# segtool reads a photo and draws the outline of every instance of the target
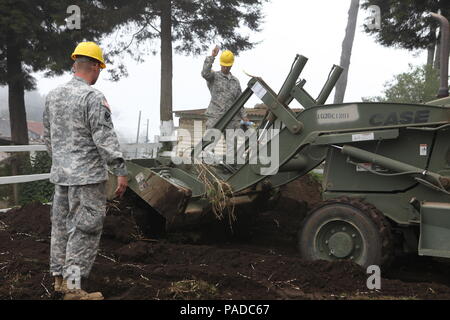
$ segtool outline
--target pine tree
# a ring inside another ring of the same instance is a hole
[[[37,86],[32,74],[39,71],[46,71],[46,76],[59,75],[71,69],[72,63],[69,57],[78,42],[86,40],[97,41],[114,30],[119,25],[128,21],[130,16],[134,14],[142,6],[140,1],[96,0],[98,1],[81,0],[76,2],[81,14],[80,28],[70,26],[66,20],[72,18],[76,11],[67,10],[75,2],[71,0],[0,0],[0,84],[8,85],[9,95],[9,111],[11,127],[11,136],[13,144],[28,144],[28,139],[24,95],[24,90],[32,90]]]
[[[29,144],[24,95],[25,90],[32,90],[36,88],[36,82],[32,74],[39,71],[46,71],[45,76],[59,75],[69,70],[73,63],[70,58],[70,54],[78,43],[85,40],[97,41],[111,32],[120,25],[127,22],[142,6],[141,0],[130,1],[104,0],[78,0],[74,8],[72,0],[0,0],[0,85],[8,85],[8,103],[12,144]],[[21,175],[29,165],[29,155],[23,153],[15,155],[11,162],[11,175]],[[14,197],[17,201],[19,194],[18,187],[14,184]],[[76,20],[76,14],[79,18],[79,26],[71,19]]]
[[[436,49],[439,36],[436,35],[436,31],[439,27],[438,23],[430,17],[430,13],[440,11],[443,16],[450,20],[450,1],[446,0],[433,0],[429,1],[421,0],[365,0],[361,7],[366,9],[372,5],[376,5],[380,8],[381,16],[381,29],[373,29],[365,28],[365,32],[374,35],[377,42],[384,46],[402,48],[410,50],[425,49],[428,51],[427,65],[434,65],[434,55],[439,56],[439,50]]]

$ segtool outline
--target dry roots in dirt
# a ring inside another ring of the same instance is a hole
[[[198,179],[205,185],[206,193],[206,198],[211,202],[212,210],[218,220],[223,220],[225,211],[228,213],[230,228],[235,220],[236,222],[235,209],[234,205],[230,199],[233,195],[231,185],[224,181],[219,177],[215,174],[214,170],[211,166],[204,164],[199,164],[195,166],[195,168],[198,174]]]

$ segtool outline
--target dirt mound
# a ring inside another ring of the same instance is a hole
[[[5,230],[0,232],[0,299],[49,299],[52,295],[43,288],[51,288],[50,283],[50,278],[48,273],[49,247],[49,242],[30,235],[26,235],[22,233],[13,233]]]
[[[112,216],[108,216],[105,218],[103,232],[102,236],[105,238],[110,238],[122,243],[128,243],[139,238],[139,232],[133,220],[129,217]]]
[[[2,220],[5,224],[9,226],[9,230],[14,233],[23,233],[44,238],[50,237],[51,230],[50,217],[50,206],[35,202],[35,203],[28,204],[22,207],[13,209],[4,214],[4,218]]]
[[[366,286],[368,274],[358,266],[349,262],[304,261],[297,257],[295,251],[289,252],[270,243],[280,228],[274,220],[281,219],[282,213],[270,212],[262,215],[264,219],[257,220],[264,228],[255,226],[250,242],[232,242],[197,245],[182,243],[172,243],[167,240],[143,240],[135,234],[136,230],[132,218],[132,207],[125,203],[115,203],[108,211],[99,253],[89,281],[82,284],[89,290],[101,290],[107,299],[342,299],[346,298],[357,299],[388,297],[401,297],[425,299],[450,299],[450,284],[441,282],[437,277],[422,277],[419,273],[413,280],[409,274],[408,282],[400,281],[402,273],[393,273],[382,279],[382,291],[369,291]],[[52,292],[52,280],[48,273],[49,248],[50,244],[48,236],[50,228],[49,206],[33,204],[0,215],[0,299],[57,299]],[[446,268],[439,269],[434,263],[427,264],[427,272],[438,273],[446,280]],[[402,268],[414,273],[414,263],[402,264]]]
[[[276,255],[268,255],[245,251],[236,248],[230,249],[218,249],[212,246],[188,245],[183,246],[166,243],[153,243],[137,242],[120,248],[115,253],[120,262],[135,262],[149,264],[155,264],[189,266],[193,269],[197,268],[202,271],[207,267],[209,271],[214,270],[236,274],[242,271],[251,278],[270,279],[274,281],[282,281],[293,280],[292,283],[302,284],[303,289],[310,287],[314,289],[320,288],[332,292],[336,290],[346,291],[359,289],[364,285],[367,278],[363,270],[357,265],[347,262],[304,261],[294,257],[287,257]],[[337,279],[331,287],[328,282],[333,279]],[[189,273],[182,276],[188,277]]]
[[[171,242],[182,243],[207,244],[240,243],[245,243],[253,245],[266,246],[269,248],[288,248],[287,251],[295,251],[298,231],[304,218],[311,207],[321,200],[321,186],[319,182],[310,175],[306,175],[280,188],[280,197],[273,209],[259,212],[253,206],[236,208],[235,213],[237,220],[233,223],[231,228],[227,217],[222,221],[209,221],[203,224],[196,223],[196,225],[182,230],[182,232],[173,232],[167,236]]]
[[[293,181],[288,184],[281,187],[281,195],[283,199],[288,199],[292,201],[304,202],[310,207],[314,205],[321,200],[321,190],[322,188],[320,182],[316,180],[313,176],[308,174],[301,177]],[[288,204],[285,210],[290,210],[293,208]],[[283,205],[283,203],[280,204]]]
[[[330,294],[334,292],[342,293],[360,291],[365,287],[366,276],[359,266],[347,262],[333,263],[322,261],[311,262],[303,261],[297,258],[274,255],[266,255],[235,249],[221,249],[212,246],[176,245],[165,243],[154,243],[136,242],[123,247],[116,251],[113,256],[117,258],[118,263],[128,266],[127,274],[134,273],[136,278],[147,279],[151,282],[156,281],[164,290],[159,292],[166,298],[170,298],[173,293],[168,289],[175,283],[188,280],[204,282],[215,285],[216,290],[214,294],[216,298],[251,299],[306,298],[311,294],[319,292],[323,295]],[[148,298],[155,298],[153,290],[149,290],[144,295]],[[132,286],[137,287],[145,285],[139,282]],[[110,294],[118,294],[117,289]],[[132,294],[127,291],[127,298]]]

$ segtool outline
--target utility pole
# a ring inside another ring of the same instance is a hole
[[[142,111],[139,111],[138,127],[137,132],[136,144],[140,143],[139,142],[140,125],[141,123],[141,115]],[[138,151],[138,147],[136,145],[136,150],[135,157],[137,158]]]
[[[149,141],[148,137],[149,135],[149,119],[147,119],[147,126],[146,139],[146,143],[150,142]]]

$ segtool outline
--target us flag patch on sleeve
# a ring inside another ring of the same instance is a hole
[[[105,108],[107,108],[111,113],[111,109],[106,99],[103,99],[102,104]]]

